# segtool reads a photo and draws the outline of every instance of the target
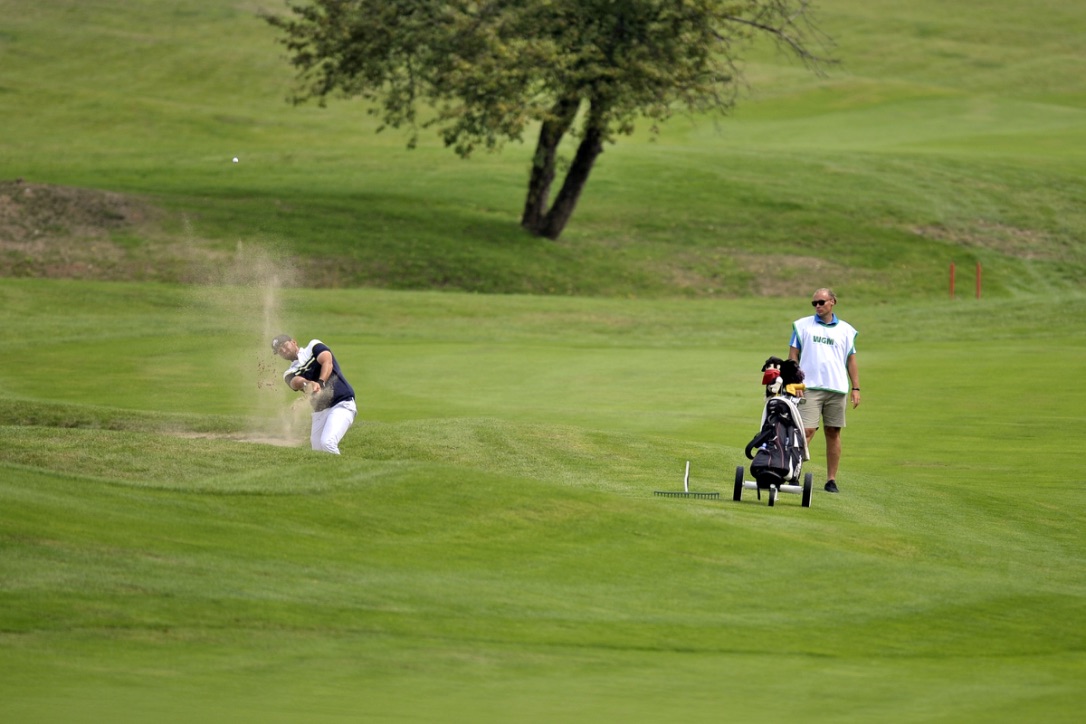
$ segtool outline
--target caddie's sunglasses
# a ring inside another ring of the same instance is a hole
[[[812,307],[816,307],[821,306],[826,304],[831,300],[823,300],[819,299],[821,300],[813,300],[811,303]]]

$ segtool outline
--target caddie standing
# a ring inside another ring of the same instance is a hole
[[[301,348],[294,338],[284,333],[275,337],[271,343],[274,353],[292,363],[284,374],[284,380],[293,391],[305,392],[313,409],[311,433],[311,449],[340,455],[338,444],[354,421],[357,411],[354,390],[342,373],[337,360],[328,346],[319,340],[311,340],[307,346]]]
[[[857,330],[836,316],[833,310],[838,300],[832,289],[822,288],[813,292],[811,304],[816,314],[794,321],[788,358],[798,361],[805,377],[804,403],[799,406],[809,448],[811,440],[818,429],[820,420],[825,427],[827,479],[825,490],[831,493],[838,493],[836,481],[841,454],[841,432],[845,424],[846,398],[850,397],[854,409],[860,404],[860,386],[855,345]]]

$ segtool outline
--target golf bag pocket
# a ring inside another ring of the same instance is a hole
[[[794,471],[783,465],[779,459],[775,461],[773,455],[765,449],[760,449],[751,462],[750,469],[751,474],[757,482],[759,486],[764,488],[773,485],[779,486],[796,477]]]

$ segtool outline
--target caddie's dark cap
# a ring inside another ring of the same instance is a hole
[[[273,338],[271,342],[271,347],[274,352],[278,352],[279,347],[284,343],[293,339],[290,335],[286,334],[280,334]]]

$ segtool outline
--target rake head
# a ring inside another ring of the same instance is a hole
[[[678,491],[653,491],[656,496],[678,497],[709,498],[719,498],[719,492],[700,492]]]
[[[719,493],[715,492],[693,492],[689,491],[690,462],[687,460],[683,483],[684,487],[684,491],[655,491],[654,495],[661,496],[673,497],[714,498],[719,498]]]

